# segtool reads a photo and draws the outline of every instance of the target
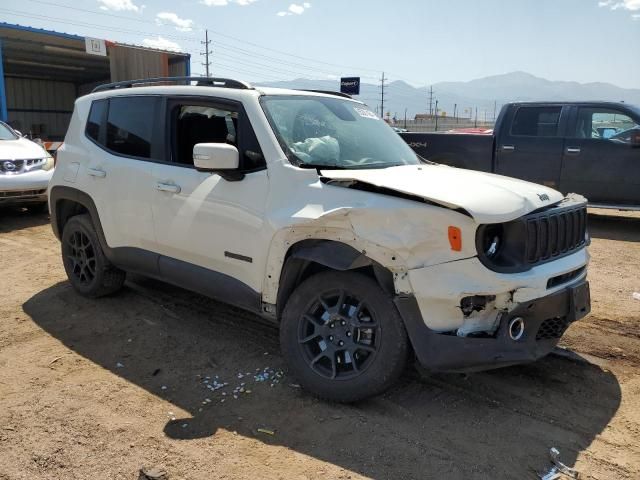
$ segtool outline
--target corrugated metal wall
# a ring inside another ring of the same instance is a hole
[[[73,110],[76,95],[76,89],[73,83],[45,80],[10,77],[6,77],[6,91],[9,123],[24,134],[28,134],[53,140],[63,139]]]
[[[111,74],[111,81],[113,82],[137,79],[168,76],[168,58],[167,54],[135,48],[126,47],[117,45],[109,47],[109,51]]]
[[[162,52],[147,50],[140,48],[117,45],[109,45],[109,54],[111,74],[111,81],[113,82],[156,77],[179,76],[185,76],[187,73],[186,63],[188,58],[173,59],[169,63],[169,54]]]
[[[187,76],[186,61],[189,60],[180,59],[179,61],[169,62],[169,76],[176,77]]]

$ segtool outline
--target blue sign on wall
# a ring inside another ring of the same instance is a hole
[[[341,93],[352,95],[360,95],[360,77],[345,77],[341,79],[341,87],[340,89]]]

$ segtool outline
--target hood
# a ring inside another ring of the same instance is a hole
[[[49,157],[49,155],[41,146],[25,138],[20,138],[15,140],[0,140],[0,160],[11,160],[32,159]]]
[[[540,185],[508,177],[439,165],[407,165],[382,169],[342,170],[322,170],[321,175],[327,179],[362,182],[378,187],[394,190],[401,193],[420,197],[428,201],[453,209],[464,208],[478,223],[485,224],[508,222],[540,208],[553,205],[563,200],[563,195],[556,190]]]

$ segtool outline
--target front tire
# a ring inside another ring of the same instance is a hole
[[[126,277],[126,273],[112,265],[106,258],[98,240],[96,232],[89,215],[83,214],[71,218],[64,226],[62,237],[62,254],[64,267],[70,282],[76,291],[82,295],[91,298],[95,298],[115,293],[122,288]]]
[[[292,372],[303,387],[320,398],[340,402],[355,402],[381,393],[394,384],[405,368],[409,349],[407,335],[402,321],[391,298],[373,279],[359,273],[330,271],[317,274],[304,281],[292,294],[283,312],[280,333],[282,353]]]

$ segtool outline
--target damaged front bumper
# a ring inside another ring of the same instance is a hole
[[[523,303],[511,311],[501,316],[498,330],[490,337],[460,337],[454,334],[438,333],[428,328],[423,321],[416,299],[412,296],[396,298],[395,303],[404,321],[417,357],[422,365],[433,371],[469,371],[490,369],[534,361],[550,353],[571,323],[587,315],[590,310],[589,284],[584,280],[548,296]],[[524,327],[518,339],[514,339],[509,327],[513,319],[522,319]]]
[[[549,353],[571,323],[585,316],[590,310],[589,286],[586,279],[589,256],[585,248],[573,254],[533,268],[523,273],[505,274],[488,271],[476,257],[408,271],[409,290],[397,291],[395,302],[403,318],[417,357],[424,366],[435,371],[463,371],[487,369],[533,361]],[[487,303],[476,311],[464,312],[461,300],[476,297],[487,298]]]

